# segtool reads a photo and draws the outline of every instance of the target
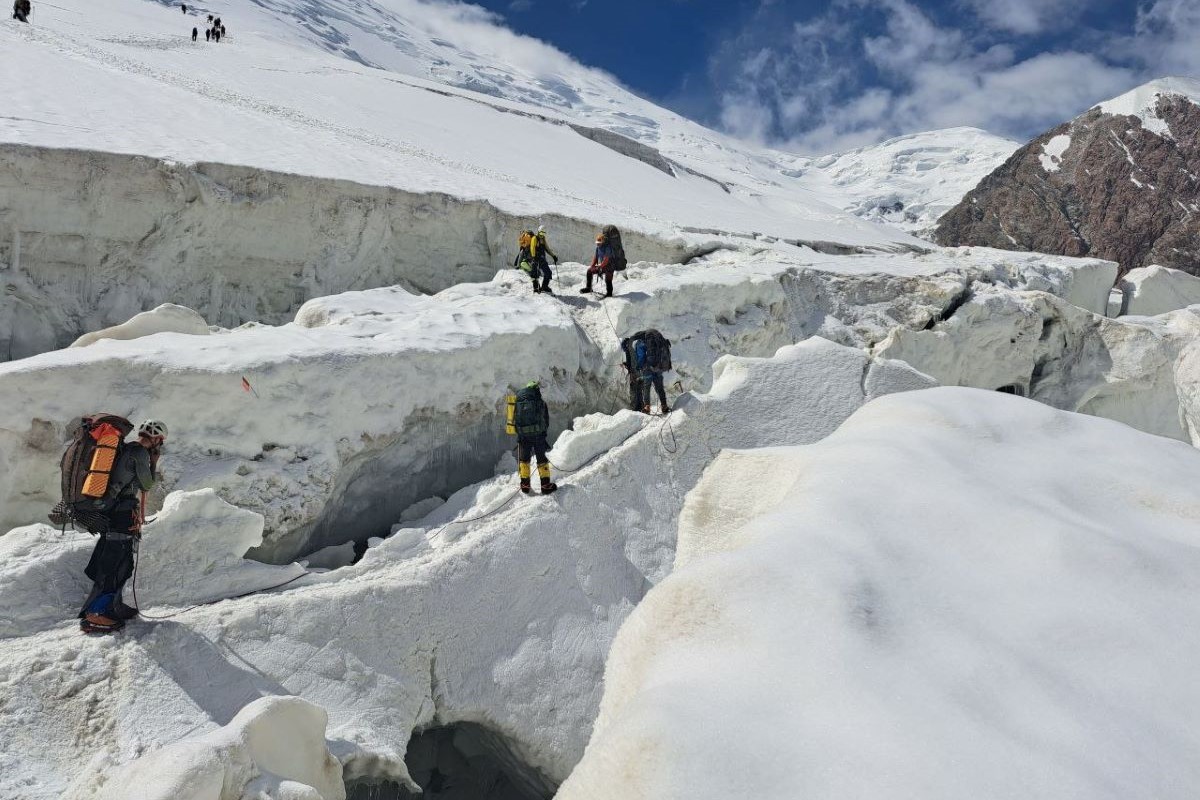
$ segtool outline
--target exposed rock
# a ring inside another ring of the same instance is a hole
[[[1084,114],[1037,137],[986,178],[940,220],[935,240],[946,245],[976,245],[1077,256],[1089,255],[1116,261],[1126,270],[1155,263],[1200,275],[1200,81],[1165,78],[1091,109]]]

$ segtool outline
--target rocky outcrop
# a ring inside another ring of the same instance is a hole
[[[986,178],[940,220],[935,240],[944,245],[976,245],[1077,256],[1092,256],[1117,261],[1124,271],[1154,263],[1200,275],[1200,81],[1165,78],[1101,105],[1031,141]]]

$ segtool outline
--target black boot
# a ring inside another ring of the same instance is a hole
[[[555,483],[551,482],[549,478],[541,478],[541,494],[546,495],[551,494],[556,491],[558,487]]]
[[[531,494],[531,484],[529,479],[522,479],[520,482],[520,491],[525,494]]]

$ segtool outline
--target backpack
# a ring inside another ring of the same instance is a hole
[[[605,239],[605,244],[612,250],[612,260],[614,271],[624,271],[627,266],[627,259],[623,246],[620,232],[614,225],[608,225],[603,228],[602,233]]]
[[[60,461],[61,481],[61,499],[50,514],[51,522],[64,527],[69,522],[78,523],[91,533],[101,533],[108,529],[108,516],[116,506],[118,492],[111,491],[110,478],[126,438],[135,427],[127,419],[113,414],[99,413],[82,417],[72,432],[72,439]]]
[[[530,246],[534,235],[532,231],[528,230],[523,230],[518,239],[519,248],[523,250],[528,249]]]
[[[545,404],[540,395],[540,390],[527,386],[516,394],[515,405],[513,416],[513,426],[518,436],[533,436],[544,435],[548,429],[546,422]]]
[[[647,346],[647,362],[651,368],[658,372],[666,372],[672,370],[671,349],[671,344],[657,329],[647,329],[644,339]]]
[[[648,329],[636,333],[627,340],[632,345],[631,352],[631,367],[638,370],[647,369],[662,373],[672,369],[672,364],[670,352],[670,343],[657,329]],[[639,357],[639,345],[644,347],[644,357]]]
[[[547,243],[546,233],[541,232],[533,235],[529,244],[529,250],[532,259],[536,262],[541,251],[545,250]]]

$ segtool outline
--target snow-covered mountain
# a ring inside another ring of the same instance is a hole
[[[821,197],[860,217],[891,225],[924,237],[931,233],[939,217],[956,204],[985,176],[1006,160],[1019,147],[1017,143],[975,128],[962,127],[901,136],[876,145],[813,159],[798,159],[784,173],[794,175]]]
[[[604,73],[583,67],[538,41],[515,35],[467,7],[402,1],[345,3],[225,0],[185,15],[174,5],[135,0],[39,4],[33,24],[0,26],[0,54],[10,79],[0,126],[0,261],[12,267],[11,289],[0,302],[0,358],[22,357],[56,347],[169,301],[192,307],[215,325],[286,321],[310,297],[395,284],[423,293],[490,276],[510,263],[517,231],[542,221],[550,224],[565,257],[585,261],[594,228],[613,222],[628,233],[634,258],[678,262],[711,248],[712,237],[789,242],[838,251],[911,249],[928,246],[897,228],[871,224],[854,215],[920,231],[934,211],[954,201],[1003,144],[974,131],[936,133],[818,161],[754,147],[701,127],[628,92]],[[211,13],[220,15],[230,35],[219,44],[191,41],[189,32]]]
[[[950,245],[970,244],[1080,256],[1087,255],[1118,261],[1124,271],[1157,263],[1200,275],[1200,80],[1167,77],[1100,104],[1075,119],[1041,134],[986,178],[938,223],[937,241]]]

